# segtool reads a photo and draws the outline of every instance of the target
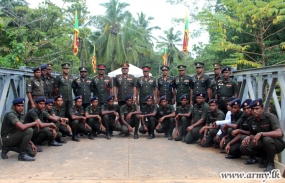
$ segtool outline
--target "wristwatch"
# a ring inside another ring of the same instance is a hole
[[[260,132],[261,137],[263,137],[263,132]]]

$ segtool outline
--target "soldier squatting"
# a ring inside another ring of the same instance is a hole
[[[168,140],[180,141],[186,144],[198,143],[203,147],[211,147],[220,148],[222,153],[226,153],[225,158],[231,159],[246,156],[250,157],[243,163],[247,165],[257,163],[261,159],[259,167],[264,168],[267,173],[275,168],[274,161],[275,154],[282,152],[285,146],[278,118],[272,113],[264,112],[262,99],[248,99],[241,101],[238,97],[238,84],[230,78],[231,72],[231,67],[224,67],[219,63],[213,63],[215,77],[211,79],[203,73],[204,64],[200,62],[195,62],[196,72],[192,77],[186,75],[186,66],[178,65],[179,75],[174,77],[168,75],[169,66],[161,66],[162,75],[157,79],[149,75],[151,68],[147,66],[142,67],[143,77],[136,78],[129,73],[129,64],[125,63],[121,65],[122,73],[113,78],[104,75],[106,67],[103,63],[98,65],[98,71],[99,75],[93,78],[89,78],[85,67],[79,67],[80,75],[77,79],[69,74],[70,63],[62,63],[62,75],[55,78],[51,75],[52,64],[46,64],[33,68],[34,76],[28,80],[26,88],[29,110],[27,114],[23,115],[25,98],[16,98],[13,102],[13,109],[5,114],[2,123],[1,135],[3,143],[1,157],[8,160],[7,153],[11,151],[19,152],[18,161],[34,161],[37,152],[42,152],[40,145],[60,146],[67,142],[63,137],[70,136],[73,141],[78,141],[85,135],[92,140],[99,134],[104,134],[109,141],[112,137],[114,131],[118,131],[120,135],[129,136],[133,132],[135,140],[139,138],[138,132],[148,135],[147,139],[155,139],[155,133],[163,133]],[[75,98],[71,97],[74,92]]]

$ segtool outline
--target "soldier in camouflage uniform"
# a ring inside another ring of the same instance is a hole
[[[80,77],[78,78],[73,80],[72,84],[73,92],[75,96],[82,96],[82,106],[83,106],[85,110],[87,106],[90,105],[91,93],[91,78],[87,77],[87,68],[85,67],[80,67],[79,69],[80,73]]]
[[[146,103],[145,99],[147,95],[157,96],[157,91],[156,78],[149,76],[149,72],[151,68],[148,66],[143,66],[142,68],[144,76],[137,78],[137,95],[139,92],[139,101],[140,109],[142,109],[142,107],[146,105]]]
[[[174,78],[170,76],[168,76],[169,67],[167,66],[161,66],[162,75],[163,76],[158,79],[158,84],[157,99],[157,103],[159,103],[159,98],[163,96],[166,96],[167,98],[168,104],[172,105],[175,104],[175,98],[173,94],[173,90]]]
[[[192,111],[193,107],[189,105],[188,106],[189,102],[188,96],[189,95],[185,94],[181,96],[180,99],[181,106],[180,106],[176,108],[175,127],[175,131],[174,140],[176,141],[180,141],[185,142],[185,138],[187,133],[187,128],[190,124],[190,118]]]
[[[35,99],[40,96],[43,96],[44,94],[44,85],[41,79],[41,67],[35,67],[34,69],[33,67],[34,77],[31,77],[27,82],[26,89],[26,93],[29,100],[28,107],[28,109],[35,108]]]
[[[215,63],[213,64],[214,70],[214,76],[211,80],[212,97],[212,99],[215,99],[216,98],[217,90],[217,84],[223,80],[222,76],[221,75],[221,71],[222,65],[219,63]]]
[[[55,82],[54,86],[55,88],[55,94],[57,95],[61,94],[63,98],[64,103],[63,106],[66,113],[65,116],[68,117],[69,117],[69,110],[72,105],[73,105],[72,94],[72,84],[73,78],[69,73],[70,64],[69,63],[65,63],[61,65],[62,67],[63,75],[59,76],[57,76]]]
[[[91,91],[93,92],[93,96],[97,96],[99,101],[99,106],[102,106],[105,102],[106,104],[106,98],[110,95],[112,95],[112,78],[108,77],[110,76],[105,75],[106,65],[102,64],[100,64],[99,63],[98,68],[99,75],[92,78],[91,85]]]
[[[181,106],[180,99],[181,96],[185,94],[190,95],[191,77],[186,75],[186,68],[188,68],[184,65],[181,65],[177,66],[177,67],[179,71],[179,76],[176,76],[174,79],[174,83],[173,88],[175,89],[174,91],[174,95],[176,95],[176,107]]]
[[[33,122],[28,124],[23,124],[24,120],[24,115],[23,113],[24,109],[24,105],[25,99],[23,98],[17,98],[13,100],[13,109],[5,114],[4,117],[2,124],[1,132],[2,146],[2,150],[1,155],[2,159],[8,159],[7,153],[10,151],[15,151],[19,152],[18,160],[21,161],[33,161],[35,160],[34,156],[36,155],[37,151],[35,146],[31,140],[31,139],[33,135],[33,129],[30,127],[34,127],[39,128],[39,123],[36,121]]]
[[[122,74],[118,75],[114,78],[114,89],[115,101],[117,101],[120,107],[125,104],[125,97],[129,94],[134,94],[132,95],[137,96],[136,91],[136,80],[134,76],[129,74],[128,75],[129,68],[129,64],[127,63],[125,63],[121,65],[122,70]],[[136,102],[136,97],[135,98],[135,104]]]

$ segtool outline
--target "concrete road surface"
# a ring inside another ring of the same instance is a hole
[[[211,147],[207,148],[203,148],[196,144],[188,145],[181,142],[169,141],[161,135],[156,135],[156,139],[150,140],[146,139],[147,135],[140,135],[140,138],[136,140],[132,136],[128,137],[120,136],[115,132],[114,137],[110,140],[106,140],[104,135],[100,134],[95,140],[89,140],[86,136],[82,137],[80,142],[74,142],[67,138],[68,142],[61,147],[55,147],[41,146],[44,152],[38,153],[35,162],[23,162],[17,161],[18,154],[13,152],[8,153],[10,159],[4,160],[0,160],[0,182],[57,182],[61,183],[86,182],[178,182],[234,182],[227,180],[222,181],[220,177],[220,172],[261,172],[264,170],[259,168],[257,164],[253,165],[244,165],[243,163],[248,157],[231,160],[225,158],[225,154],[221,154],[219,150]],[[253,179],[247,180],[235,180],[235,182],[261,182],[261,180]],[[284,168],[281,164],[276,164],[283,174]],[[285,182],[284,177],[280,180],[268,181],[266,182]]]

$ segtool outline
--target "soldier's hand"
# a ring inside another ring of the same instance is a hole
[[[179,115],[178,113],[175,118],[176,121],[178,121],[180,116]]]
[[[225,143],[225,140],[227,139],[223,138],[222,139],[220,142],[220,148],[222,149]]]
[[[174,134],[174,138],[177,138],[175,137],[179,136],[179,131],[176,127]]]
[[[159,123],[164,122],[162,121],[166,118],[162,117],[159,119]]]
[[[40,123],[37,121],[35,121],[35,129],[36,127],[38,132],[40,129]]]
[[[36,155],[37,153],[37,149],[33,142],[30,142],[30,144],[33,152],[34,151]]]
[[[87,123],[84,123],[84,128],[92,129],[91,128]]]
[[[115,112],[114,110],[114,116],[115,114],[116,118],[119,118],[119,116],[118,112]]]
[[[228,143],[227,146],[225,148],[226,153],[229,154],[230,149],[230,145]]]
[[[234,136],[235,136],[239,133],[239,129],[235,129],[237,130],[233,130],[231,134]]]
[[[99,121],[102,121],[102,118],[98,115],[97,117]]]
[[[219,143],[220,141],[220,136],[218,135],[216,135],[216,142]]]
[[[130,121],[131,116],[132,116],[130,112],[126,117],[127,122],[129,119]]]
[[[194,127],[193,126],[189,126],[187,129],[188,132],[191,132],[192,131]]]
[[[50,123],[50,127],[54,129],[57,129],[56,125],[54,123]]]
[[[206,136],[202,136],[204,137],[202,138],[200,144],[202,144],[206,143]]]
[[[100,128],[100,130],[103,131],[107,130],[106,129],[101,123]]]
[[[116,97],[114,97],[114,101],[117,102],[118,102],[118,98]]]
[[[66,123],[69,122],[69,119],[67,118],[62,118]]]
[[[148,127],[147,129],[146,125],[143,125],[143,128],[145,132],[148,132]]]
[[[244,138],[242,142],[243,147],[244,146],[248,146],[250,141],[250,137],[248,136]]]
[[[136,99],[135,98],[135,103],[138,105],[140,105],[140,102]]]
[[[161,123],[158,123],[157,127],[156,125],[156,129],[158,129],[162,128]]]
[[[52,133],[54,138],[56,138],[57,134],[55,130],[53,129],[52,128]]]
[[[176,104],[175,103],[175,99],[172,99],[172,105]]]
[[[216,128],[217,127],[216,122],[216,121],[212,123],[212,127]]]
[[[72,132],[71,127],[68,125],[66,125],[67,130],[70,132]]]
[[[190,105],[193,106],[193,103],[191,99],[190,98],[191,102],[190,100]]]
[[[259,145],[258,144],[258,140],[261,138],[261,134],[259,133],[258,133],[253,137],[252,141],[255,146]]]
[[[204,132],[205,128],[206,127],[202,127],[199,131],[200,135],[201,134]]]
[[[128,127],[129,132],[133,132],[133,129],[129,124]]]
[[[115,123],[120,124],[119,120],[115,120]]]
[[[34,103],[32,101],[31,106],[31,108],[35,108],[36,107]]]
[[[226,133],[227,129],[228,129],[227,125],[224,125],[222,128],[222,132]]]

